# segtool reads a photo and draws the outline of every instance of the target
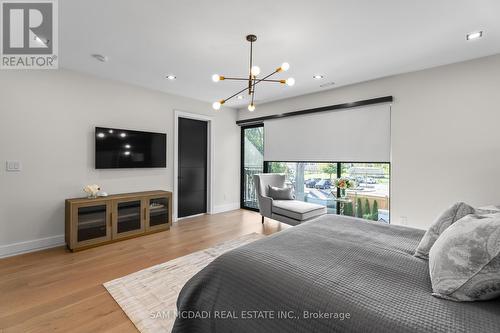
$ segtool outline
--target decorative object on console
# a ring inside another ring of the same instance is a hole
[[[97,198],[98,194],[98,193],[100,190],[100,189],[99,185],[95,184],[91,184],[93,185],[86,185],[83,189],[83,191],[87,194],[87,198],[89,199],[93,199]]]
[[[218,82],[223,80],[227,80],[248,81],[248,86],[225,99],[213,103],[212,107],[216,110],[220,110],[222,104],[246,91],[247,91],[250,96],[250,103],[248,106],[248,110],[252,113],[255,109],[254,99],[255,97],[255,86],[261,82],[270,82],[283,84],[288,86],[292,86],[296,83],[294,78],[289,78],[285,80],[276,80],[268,79],[272,76],[277,73],[283,72],[288,70],[290,66],[287,62],[284,63],[271,73],[265,76],[261,79],[257,79],[257,77],[261,71],[258,66],[253,65],[253,44],[257,39],[256,35],[251,34],[246,36],[246,40],[250,43],[250,61],[248,78],[230,77],[223,76],[215,73],[212,77],[213,82]]]

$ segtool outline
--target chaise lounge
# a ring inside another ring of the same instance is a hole
[[[293,226],[314,219],[327,213],[327,208],[321,205],[304,202],[296,200],[275,200],[269,196],[269,186],[281,188],[285,188],[285,176],[280,174],[258,174],[254,176],[255,188],[258,200],[260,214],[262,215],[262,223],[264,223],[264,216]]]

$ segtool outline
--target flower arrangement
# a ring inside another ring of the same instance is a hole
[[[92,185],[88,185],[83,188],[83,190],[87,195],[88,198],[92,198],[92,199],[97,197],[97,193],[101,190],[100,189],[99,185],[93,184]]]
[[[355,182],[352,180],[348,178],[340,178],[335,180],[335,185],[336,187],[341,189],[342,190],[350,189],[355,187]]]

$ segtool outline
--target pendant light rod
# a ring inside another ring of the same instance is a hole
[[[253,85],[253,89],[252,91],[251,104],[249,105],[254,106],[255,89],[255,85],[257,82],[256,83],[254,78]]]
[[[247,35],[246,38],[250,43],[250,60],[249,69],[248,88],[249,94],[253,93],[252,92],[252,79],[253,55],[253,44],[257,39],[258,38],[254,35]]]

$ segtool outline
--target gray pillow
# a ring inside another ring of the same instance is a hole
[[[416,249],[414,256],[423,259],[427,260],[429,257],[429,252],[431,248],[440,235],[442,233],[450,226],[455,222],[467,215],[475,213],[475,209],[471,206],[462,202],[460,202],[455,204],[446,210],[431,226],[424,235]]]
[[[442,233],[430,251],[429,260],[429,268],[434,296],[455,301],[470,301],[494,299],[500,296],[500,213],[485,215],[469,215],[456,222]]]
[[[289,187],[282,188],[270,186],[269,184],[268,192],[268,196],[275,200],[291,200],[295,199],[295,197],[293,193],[293,188]]]

